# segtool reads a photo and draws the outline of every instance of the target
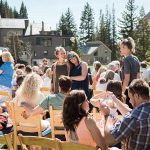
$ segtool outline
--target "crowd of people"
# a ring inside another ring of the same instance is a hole
[[[150,95],[149,91],[150,77],[150,70],[147,65],[147,61],[140,62],[134,54],[135,50],[135,44],[133,39],[130,37],[126,39],[123,39],[120,43],[120,53],[122,57],[124,57],[123,61],[114,60],[108,64],[104,65],[97,61],[93,62],[93,70],[90,72],[90,68],[86,62],[82,61],[78,54],[73,51],[66,53],[66,50],[62,47],[56,47],[55,52],[56,60],[50,67],[48,59],[44,58],[39,66],[33,66],[21,64],[15,64],[12,56],[10,52],[6,50],[2,52],[0,64],[0,90],[4,90],[8,92],[12,95],[14,104],[17,106],[23,106],[26,110],[23,115],[25,119],[32,115],[36,115],[42,113],[51,106],[55,109],[62,109],[62,119],[66,133],[65,136],[67,142],[72,142],[98,147],[102,150],[105,150],[112,147],[131,150],[150,150]],[[92,115],[92,109],[96,106],[97,113],[102,113],[104,121],[103,126],[103,132],[98,125]],[[0,113],[3,114],[6,110],[5,103],[6,97],[0,97]],[[50,126],[50,122],[46,120],[41,120],[42,131]],[[45,96],[41,90],[42,87],[47,87],[49,90],[48,96]],[[0,130],[6,130],[6,126],[2,126],[0,121]],[[116,108],[116,111],[112,111],[112,107]],[[94,91],[98,91],[95,96]],[[117,146],[119,142],[121,145]]]

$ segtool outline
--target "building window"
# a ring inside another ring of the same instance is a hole
[[[98,56],[98,52],[97,50],[94,54],[94,56]]]
[[[70,46],[71,44],[71,42],[69,38],[65,38],[67,39],[63,38],[62,41],[62,46]]]
[[[41,39],[42,38],[38,37],[36,39],[36,45],[41,45]]]
[[[43,46],[49,47],[52,46],[52,39],[50,38],[43,38]]]
[[[44,52],[44,55],[47,55],[48,53],[48,51],[46,49]]]

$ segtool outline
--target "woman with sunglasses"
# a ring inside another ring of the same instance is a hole
[[[80,60],[79,56],[78,55],[78,54],[73,51],[71,51],[68,55],[68,62],[70,63],[71,67],[70,74],[70,78],[72,81],[72,86],[71,88],[72,90],[77,89],[84,90],[86,94],[86,95],[88,98],[89,100],[89,84],[88,69],[88,64],[85,62]]]
[[[105,142],[103,136],[102,136],[100,131],[96,124],[96,122],[88,115],[89,107],[89,103],[87,100],[87,98],[84,91],[82,90],[72,90],[66,97],[64,101],[63,110],[63,122],[66,132],[65,136],[67,141],[76,143],[83,144],[95,147],[98,146],[101,150],[105,150],[106,148]]]

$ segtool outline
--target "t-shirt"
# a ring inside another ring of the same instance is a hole
[[[6,62],[3,64],[2,65],[0,68],[0,70],[2,70],[3,71],[1,75],[0,76],[0,85],[2,85],[6,87],[12,88],[13,80],[12,82],[13,78],[14,70],[13,63],[11,62]]]
[[[129,82],[130,84],[132,80],[137,78],[137,74],[140,73],[140,66],[139,61],[137,57],[133,55],[128,55],[130,56],[125,57],[123,64],[122,71],[122,78],[124,81],[125,75],[126,74],[130,74],[130,82]]]
[[[52,105],[53,109],[62,109],[65,96],[65,95],[61,93],[57,93],[57,94],[50,95],[45,98],[39,105],[41,107],[45,110],[48,110],[50,105],[51,107]]]

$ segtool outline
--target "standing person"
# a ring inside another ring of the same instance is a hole
[[[121,56],[124,56],[125,57],[123,61],[122,72],[123,91],[127,96],[128,95],[127,92],[126,88],[128,87],[128,86],[132,81],[134,79],[140,78],[140,64],[138,58],[131,53],[134,53],[135,51],[135,44],[134,40],[130,37],[127,39],[125,39],[121,41],[120,48],[120,52]],[[129,100],[128,96],[127,97],[126,102],[132,109],[131,103],[130,105]]]
[[[44,58],[43,58],[41,66],[39,66],[39,68],[42,72],[42,74],[43,76],[46,71],[48,67],[49,69],[48,63],[48,59]]]
[[[66,132],[65,134],[66,138],[67,141],[76,143],[83,144],[95,147],[97,146],[100,147],[101,150],[105,150],[106,148],[106,146],[104,140],[98,127],[97,126],[95,121],[88,115],[89,107],[89,103],[87,100],[87,98],[84,91],[82,90],[72,90],[66,97],[64,101],[63,110],[63,122]]]
[[[55,55],[58,60],[52,65],[52,71],[53,71],[51,83],[52,90],[54,93],[58,93],[59,91],[58,86],[59,88],[58,84],[58,80],[61,74],[62,75],[68,76],[70,71],[70,67],[68,62],[67,64],[66,57],[66,50],[62,47],[56,47],[55,51]]]
[[[80,60],[79,56],[78,55],[78,54],[73,51],[71,51],[68,55],[68,59],[69,63],[73,66],[72,67],[70,71],[70,78],[72,81],[72,85],[71,89],[73,90],[76,89],[80,89],[84,90],[89,100],[89,83],[88,70],[88,66],[86,62]]]
[[[111,115],[109,115],[110,110],[106,105],[100,106],[101,110],[105,115],[106,122],[105,125],[105,141],[107,145],[113,145],[121,141],[126,141],[126,145],[124,145],[126,150],[149,150],[150,148],[150,103],[149,90],[149,86],[146,82],[146,81],[139,79],[134,79],[129,86],[128,91],[130,99],[131,104],[133,105],[133,109],[132,110],[128,108],[119,100],[113,95],[111,96],[116,104],[116,105],[119,110],[123,115],[123,120],[119,121],[114,125],[112,124],[112,120]]]
[[[14,68],[14,60],[10,52],[3,52],[2,55],[2,61],[5,62],[1,65],[0,70],[0,90],[5,90],[9,92],[11,95],[12,93],[13,80]],[[5,99],[1,99],[0,102],[0,104],[1,102],[3,106],[4,104]]]

